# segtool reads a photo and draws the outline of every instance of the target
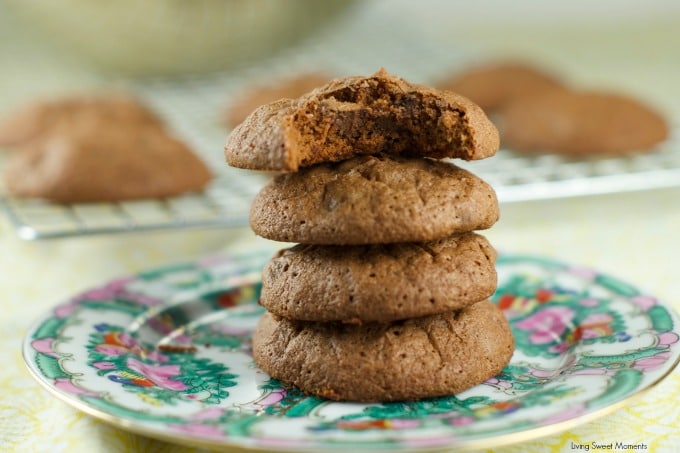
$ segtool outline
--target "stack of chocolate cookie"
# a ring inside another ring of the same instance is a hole
[[[496,290],[495,252],[485,238],[473,231],[490,227],[498,219],[498,205],[493,188],[471,173],[439,158],[481,159],[493,155],[498,148],[498,133],[479,107],[456,94],[411,84],[382,70],[371,76],[336,80],[296,100],[281,100],[258,108],[230,135],[225,150],[230,166],[280,172],[257,196],[251,208],[251,225],[256,234],[272,240],[299,243],[276,254],[264,269],[261,303],[267,309],[253,336],[253,351],[256,362],[269,375],[313,395],[335,400],[366,401],[412,400],[457,393],[496,375],[509,361],[515,344],[503,314],[487,298]]]

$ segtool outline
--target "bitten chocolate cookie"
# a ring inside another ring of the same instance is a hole
[[[228,163],[233,166],[247,169],[291,172],[320,162],[339,161],[359,155],[380,153],[437,158],[483,159],[496,153],[499,145],[498,132],[480,108],[467,99],[452,93],[409,83],[382,70],[369,77],[352,77],[336,80],[296,100],[282,100],[260,107],[231,133],[225,146],[225,152]]]
[[[622,95],[588,92],[555,91],[515,100],[502,109],[499,123],[503,133],[504,146],[517,150],[540,152],[555,152],[575,155],[620,154],[631,152],[642,152],[652,150],[654,146],[668,137],[668,126],[663,117],[651,108],[636,100]]]
[[[211,173],[202,161],[183,143],[160,130],[136,128],[131,128],[121,135],[117,130],[103,129],[96,131],[64,131],[30,144],[24,151],[11,155],[4,172],[6,188],[9,195],[19,197],[36,197],[62,203],[108,201],[172,196],[183,192],[203,190],[211,178]]]
[[[512,357],[514,342],[509,325],[502,312],[491,302],[483,301],[459,311],[389,323],[375,323],[356,325],[291,321],[265,312],[253,334],[253,352],[255,361],[263,371],[287,384],[296,386],[306,393],[328,399],[360,402],[411,400],[455,394],[481,383],[499,373]]]
[[[319,164],[294,173],[278,175],[258,193],[251,206],[250,221],[253,231],[262,237],[276,241],[312,244],[342,245],[377,244],[438,240],[457,233],[489,228],[499,217],[498,201],[492,188],[475,175],[448,162],[426,159],[383,156],[361,156],[338,163]]]
[[[465,233],[440,240],[421,243],[403,243],[383,245],[351,246],[328,246],[300,245],[280,251],[263,269],[260,303],[272,313],[291,319],[313,321],[337,321],[358,323],[374,321],[385,322],[440,313],[462,308],[491,296],[496,289],[495,251],[483,236],[473,233]]]
[[[267,104],[282,99],[286,99],[297,98],[329,82],[333,78],[327,75],[319,73],[305,73],[286,79],[275,81],[269,84],[260,86],[255,86],[242,93],[231,102],[224,111],[224,122],[226,126],[233,127],[244,121],[254,110],[262,105]]]
[[[495,111],[514,99],[536,94],[538,92],[549,89],[560,89],[564,86],[555,76],[528,64],[517,62],[501,62],[482,65],[449,77],[436,84],[438,88],[453,91],[469,98],[481,107],[485,112],[490,113]]]
[[[63,129],[71,130],[98,127],[104,128],[121,127],[127,127],[163,128],[163,122],[159,116],[132,96],[121,94],[93,94],[89,95],[76,95],[30,103],[19,109],[0,122],[0,146],[22,146]]]

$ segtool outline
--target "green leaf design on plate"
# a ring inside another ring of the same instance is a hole
[[[500,286],[493,300],[505,311],[512,325],[516,348],[530,356],[541,356],[549,358],[559,357],[575,344],[613,343],[625,340],[626,323],[620,313],[612,307],[613,299],[592,298],[589,291],[566,289],[552,278],[540,279],[530,275],[516,274]]]
[[[196,400],[209,405],[217,404],[230,395],[226,388],[235,386],[237,375],[230,373],[226,365],[185,353],[164,353],[155,349],[152,345],[140,343],[119,326],[103,323],[95,326],[96,331],[91,333],[87,347],[89,359],[87,364],[98,370],[99,375],[106,376],[112,381],[121,385],[126,391],[137,394],[144,400],[151,404],[166,404],[173,405],[184,399]]]
[[[171,424],[174,423],[178,424],[186,422],[182,416],[164,416],[136,410],[125,407],[106,398],[96,397],[81,395],[80,399],[86,402],[94,408],[106,413],[120,418],[124,418],[137,421],[151,421]]]
[[[649,309],[647,313],[650,318],[653,327],[657,332],[662,333],[668,332],[673,330],[673,321],[667,309],[659,305],[655,305]]]
[[[55,337],[57,336],[61,329],[67,321],[67,318],[62,318],[52,317],[41,323],[37,330],[33,333],[32,338],[35,339]]]
[[[627,283],[621,281],[613,277],[603,274],[598,274],[595,279],[595,283],[599,284],[604,287],[617,294],[627,297],[632,297],[640,294],[637,288]]]
[[[608,388],[608,391],[594,398],[588,402],[588,406],[593,408],[605,406],[609,404],[624,398],[628,394],[638,387],[642,379],[642,374],[640,370],[634,369],[621,369],[611,379],[611,383]]]
[[[62,367],[57,358],[46,355],[38,352],[35,356],[35,362],[37,366],[45,377],[51,379],[65,378],[69,378],[71,376],[64,372]]]
[[[117,299],[105,301],[95,300],[83,300],[80,302],[80,306],[92,310],[114,310],[134,316],[136,316],[145,312],[147,308],[138,304],[137,302],[118,298]]]

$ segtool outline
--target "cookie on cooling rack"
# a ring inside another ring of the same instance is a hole
[[[494,265],[497,253],[483,236],[473,233],[462,233],[445,239],[420,243],[406,243],[358,246],[328,246],[300,245],[280,251],[266,265],[262,274],[262,293],[259,302],[270,312],[290,319],[325,322],[336,321],[353,323],[374,322],[386,322],[440,313],[463,308],[490,297],[496,289],[497,277]]]
[[[455,394],[481,383],[499,373],[512,357],[514,342],[509,325],[502,312],[491,301],[483,301],[462,310],[390,323],[373,323],[357,325],[292,321],[265,312],[253,334],[253,353],[256,363],[270,376],[312,395],[333,400],[368,402],[413,400]]]
[[[499,128],[502,132],[504,146],[518,151],[539,152],[554,152],[579,156],[602,155],[615,155],[653,150],[654,146],[667,139],[669,132],[667,123],[662,115],[640,101],[623,95],[595,92],[579,92],[564,90],[558,90],[516,99],[506,105],[500,112]]]
[[[489,63],[470,68],[447,77],[435,84],[438,88],[452,91],[467,97],[477,104],[487,113],[495,112],[513,99],[520,98],[546,90],[562,89],[564,85],[556,76],[528,63],[508,61]]]
[[[478,106],[467,99],[452,93],[410,83],[381,70],[369,77],[351,77],[335,80],[295,100],[281,100],[259,107],[229,135],[224,149],[229,164],[236,167],[258,170],[295,172],[300,168],[323,162],[340,161],[357,155],[378,153],[437,158],[483,159],[496,153],[500,142],[497,130]]]
[[[251,206],[250,221],[253,231],[262,237],[276,241],[312,244],[342,245],[377,244],[438,240],[459,233],[488,228],[496,222],[499,216],[498,202],[494,190],[477,176],[449,162],[426,159],[382,155],[378,156],[360,156],[337,163],[327,163],[305,168],[297,172],[278,175],[258,193]]]
[[[163,121],[158,115],[133,96],[119,93],[101,94],[74,95],[51,99],[40,100],[27,104],[0,121],[0,146],[19,147],[62,130],[85,129],[94,127],[103,128],[117,128],[122,134],[129,127],[163,128]]]
[[[7,163],[4,174],[7,193],[15,197],[36,197],[60,203],[97,202],[173,196],[185,192],[202,190],[211,179],[211,173],[206,166],[184,143],[161,130],[135,127],[127,130],[122,134],[115,129],[79,130],[64,130],[32,143],[20,152],[12,154]]]

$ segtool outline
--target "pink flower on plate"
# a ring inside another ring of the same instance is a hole
[[[548,349],[549,352],[558,354],[562,354],[569,350],[569,348],[571,344],[569,341],[565,341],[558,343]]]
[[[107,335],[115,335],[115,339],[117,343],[128,348],[132,348],[138,344],[136,340],[131,336],[124,332],[114,332]]]
[[[184,425],[172,425],[171,427],[173,430],[203,437],[222,437],[226,434],[214,424],[205,423],[206,421],[213,420],[218,420],[225,412],[225,410],[219,408],[213,407],[198,412],[190,416],[191,422]]]
[[[111,370],[116,369],[116,365],[114,363],[105,361],[101,361],[97,362],[94,362],[92,365],[96,368],[102,370]]]
[[[580,338],[587,339],[597,338],[612,335],[612,329],[610,325],[612,323],[613,319],[612,315],[605,313],[594,313],[589,315],[580,323],[579,327],[581,331],[580,334]]]
[[[280,388],[272,391],[272,392],[267,394],[261,399],[254,402],[251,407],[259,409],[275,405],[285,398],[287,394],[287,389]]]
[[[225,413],[225,410],[217,407],[211,407],[191,415],[191,420],[196,421],[202,421],[206,420],[217,419]]]
[[[145,352],[147,358],[155,362],[165,362],[169,361],[169,357],[164,354],[155,350],[151,350],[147,352]]]
[[[419,427],[422,422],[417,419],[400,419],[398,418],[390,420],[391,427],[398,430],[403,429],[411,429]]]
[[[652,371],[658,369],[666,363],[670,357],[670,352],[666,351],[653,356],[637,360],[632,368],[639,369],[645,371]]]
[[[68,304],[64,304],[57,306],[54,310],[54,314],[56,318],[62,319],[70,315],[77,307],[77,305],[72,303],[66,303]]]
[[[103,301],[113,299],[124,290],[126,284],[134,279],[130,277],[125,277],[127,278],[116,279],[101,287],[91,289],[75,297],[77,301],[83,300],[94,300]]]
[[[60,356],[53,349],[54,338],[44,338],[42,339],[37,339],[32,341],[31,344],[34,350],[43,354],[56,358]]]
[[[560,412],[552,414],[542,418],[541,420],[543,424],[547,425],[573,419],[578,417],[582,415],[586,412],[586,405],[582,404],[577,404]]]
[[[186,390],[187,386],[180,381],[172,380],[170,378],[180,375],[180,369],[179,365],[154,365],[146,364],[133,358],[128,358],[127,362],[127,366],[131,369],[139,373],[151,381],[158,386],[171,390],[178,391]]]
[[[658,336],[659,341],[659,345],[666,346],[673,344],[677,342],[678,342],[679,338],[677,334],[673,332],[666,332]]]
[[[572,274],[580,277],[588,281],[593,281],[597,275],[595,271],[591,269],[582,267],[573,267],[568,271]]]
[[[411,447],[417,448],[438,447],[442,447],[448,444],[453,440],[452,436],[446,435],[434,435],[430,436],[425,436],[421,437],[407,438],[403,440],[404,445]]]
[[[227,262],[226,256],[218,255],[208,255],[197,260],[197,264],[206,267],[215,267],[220,264]]]
[[[510,382],[503,380],[501,380],[496,377],[493,377],[488,379],[485,383],[487,385],[494,386],[498,388],[505,389],[509,389],[513,386]]]
[[[574,316],[574,312],[569,308],[561,306],[555,306],[553,307],[547,307],[540,310],[534,314],[516,323],[515,326],[520,329],[533,332],[529,337],[530,341],[535,344],[546,344],[560,340],[568,325],[570,325]]]
[[[582,375],[612,375],[616,374],[616,370],[612,370],[605,368],[583,368],[585,369],[575,370],[568,373],[575,376]]]
[[[450,420],[450,424],[456,426],[465,426],[471,424],[475,422],[475,418],[468,416],[460,416],[462,417],[457,417]]]
[[[635,303],[639,306],[645,311],[647,311],[653,306],[657,304],[657,300],[654,297],[642,295],[631,297],[631,301]]]
[[[146,357],[157,362],[166,362],[169,360],[167,356],[156,350],[148,350],[144,348],[131,336],[124,332],[108,331],[103,335],[103,343],[97,345],[94,349],[98,352],[111,356],[119,356],[130,353],[142,358]],[[100,325],[99,327],[95,326],[99,330],[108,328],[106,325]]]
[[[98,396],[98,394],[81,388],[73,384],[70,378],[56,378],[54,382],[55,387],[61,390],[70,394],[90,396]]]
[[[128,299],[140,305],[151,306],[157,305],[161,303],[160,299],[141,293],[135,292],[127,289],[127,285],[134,281],[135,277],[126,277],[111,281],[104,286],[93,288],[74,297],[72,301],[76,303],[86,300],[107,301],[118,298],[123,298]]]
[[[100,344],[95,347],[95,351],[111,356],[119,356],[130,352],[128,348],[124,347],[125,346],[117,345]]]
[[[595,307],[599,304],[599,300],[595,298],[589,297],[584,297],[586,298],[582,298],[579,302],[580,305],[587,307]]]
[[[219,438],[225,436],[224,432],[216,426],[214,425],[195,423],[189,423],[191,424],[179,425],[172,425],[171,428],[175,431],[181,432],[200,437],[213,438]]]

